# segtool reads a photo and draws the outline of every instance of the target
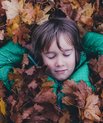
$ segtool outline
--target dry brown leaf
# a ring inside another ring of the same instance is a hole
[[[70,123],[71,122],[70,117],[70,116],[69,112],[64,112],[62,117],[59,119],[59,123]]]
[[[22,117],[22,119],[28,119],[32,113],[33,112],[33,108],[31,107],[27,109],[23,112]]]
[[[72,8],[72,9],[76,9],[80,7],[80,5],[78,1],[76,0],[69,0],[71,4]]]
[[[29,83],[28,86],[29,89],[36,89],[38,85],[35,80],[31,80],[33,81]]]
[[[35,10],[32,4],[33,3],[26,3],[23,9],[22,8],[21,17],[23,22],[30,25],[31,24],[35,21],[34,17],[35,19]]]
[[[34,101],[39,103],[48,102],[54,104],[56,103],[56,96],[53,92],[52,90],[54,89],[50,88],[52,89],[46,89],[45,91],[45,87],[44,89],[40,89],[42,90],[38,93],[34,99]]]
[[[24,67],[29,64],[28,54],[24,54],[23,56],[22,63],[22,68],[26,68]]]
[[[99,107],[99,99],[98,95],[97,95],[91,94],[93,95],[89,95],[86,100],[86,103],[84,113],[84,118],[94,121],[99,122],[101,119],[101,113]]]

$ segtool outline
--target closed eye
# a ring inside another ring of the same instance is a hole
[[[50,59],[51,59],[55,58],[56,54],[54,53],[46,53],[46,56]]]
[[[64,54],[62,55],[67,57],[71,55],[72,54]]]
[[[72,51],[73,50],[71,50],[63,52],[63,56],[66,56],[67,57],[71,55]]]

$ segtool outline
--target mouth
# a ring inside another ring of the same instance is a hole
[[[67,70],[67,69],[63,70],[56,70],[55,73],[60,74],[64,74]]]

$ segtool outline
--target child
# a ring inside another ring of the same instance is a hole
[[[75,22],[70,19],[64,18],[54,18],[56,19],[51,19],[45,22],[41,25],[37,27],[33,34],[32,38],[34,55],[36,60],[37,62],[38,60],[38,65],[43,65],[43,64],[47,66],[47,73],[50,77],[48,78],[61,83],[67,79],[72,79],[77,83],[81,81],[79,80],[83,80],[88,86],[92,87],[91,83],[89,79],[89,72],[88,63],[89,57],[87,57],[88,53],[93,53],[96,55],[102,55],[103,53],[103,37],[101,34],[97,34],[92,32],[87,33],[84,37],[83,41],[85,42],[81,41],[78,29],[75,23]],[[94,34],[98,35],[95,41],[95,37],[91,37],[94,36],[96,35]],[[87,54],[83,51],[83,47],[85,51],[86,49]],[[97,42],[97,40],[100,40],[100,42]]]
[[[46,65],[47,67],[46,74],[48,75],[48,79],[54,81],[55,84],[53,86],[53,91],[57,96],[57,104],[60,109],[64,108],[63,107],[62,102],[62,98],[64,95],[61,90],[62,90],[62,85],[63,81],[68,80],[66,79],[73,80],[77,83],[81,81],[82,80],[90,87],[93,89],[95,89],[94,88],[89,79],[89,68],[88,64],[89,58],[92,58],[92,56],[98,56],[103,54],[103,35],[91,32],[89,32],[83,37],[83,41],[81,41],[78,28],[77,27],[75,23],[75,22],[70,19],[64,18],[54,18],[56,19],[51,19],[45,22],[41,25],[37,27],[33,33],[32,40],[33,50],[35,59],[38,63],[39,66]]]

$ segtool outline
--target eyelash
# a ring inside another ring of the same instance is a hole
[[[67,57],[71,55],[69,54],[63,54],[63,56]],[[55,57],[56,55],[52,57],[47,57],[50,59],[56,58]]]
[[[62,54],[67,57],[71,55],[69,54]]]
[[[49,57],[47,58],[52,59],[56,57],[54,56],[53,57]]]

